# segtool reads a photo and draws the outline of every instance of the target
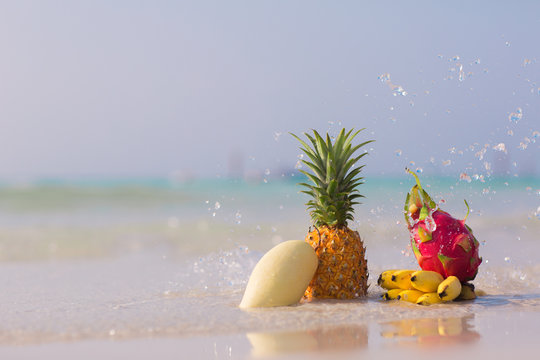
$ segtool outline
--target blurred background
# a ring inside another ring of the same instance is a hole
[[[277,176],[294,169],[300,150],[288,132],[300,133],[313,129],[336,132],[342,127],[367,128],[361,138],[378,140],[372,146],[365,173],[371,176],[402,175],[405,164],[435,175],[539,176],[540,50],[534,45],[540,23],[540,4],[535,1],[521,1],[515,4],[488,1],[435,3],[430,1],[327,2],[317,1],[227,1],[60,1],[8,1],[0,3],[0,179],[22,181],[40,179],[174,177],[181,179],[227,177],[263,177],[266,170]]]
[[[428,1],[403,2],[241,1],[50,1],[0,2],[0,227],[0,257],[7,259],[84,256],[125,252],[172,244],[183,255],[196,248],[204,252],[246,244],[263,250],[284,239],[303,237],[310,221],[297,185],[302,153],[289,131],[299,135],[312,129],[335,134],[342,128],[364,128],[357,141],[377,140],[366,148],[365,184],[360,190],[367,198],[357,210],[357,225],[377,238],[400,239],[396,251],[407,246],[407,232],[401,221],[402,203],[414,180],[403,171],[406,166],[417,172],[436,198],[457,216],[465,216],[464,197],[471,203],[473,222],[485,213],[496,216],[485,220],[486,228],[512,213],[508,221],[516,226],[539,218],[540,170],[540,48],[534,46],[540,24],[540,5],[537,1],[436,3]],[[389,221],[396,230],[387,234]],[[509,230],[515,238],[520,230]]]

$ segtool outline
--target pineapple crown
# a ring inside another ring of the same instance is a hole
[[[409,227],[411,227],[411,219],[415,220],[417,219],[421,221],[428,217],[430,211],[436,209],[437,205],[426,191],[422,187],[421,183],[416,173],[407,168],[406,171],[414,176],[416,183],[411,189],[411,190],[407,195],[404,208],[405,219]],[[469,214],[470,210],[469,206],[466,200],[464,200],[467,209],[467,213],[465,217],[462,221],[465,222]]]
[[[358,177],[364,165],[352,168],[367,152],[354,156],[355,152],[365,145],[374,141],[370,140],[354,146],[351,142],[364,128],[353,133],[353,129],[346,132],[343,128],[333,142],[327,133],[325,141],[316,130],[312,130],[314,135],[303,133],[309,140],[312,146],[309,145],[297,136],[291,133],[302,145],[301,150],[308,156],[310,161],[301,160],[313,173],[300,170],[313,184],[299,183],[307,189],[302,192],[312,197],[306,204],[309,210],[313,223],[317,226],[347,226],[347,220],[353,220],[353,206],[360,203],[354,200],[363,197],[357,190],[358,185],[363,184],[363,177]]]

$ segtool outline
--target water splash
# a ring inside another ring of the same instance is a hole
[[[483,160],[484,157],[487,151],[487,143],[486,146],[480,150],[476,153],[475,152],[475,157],[477,157],[480,161]]]
[[[504,152],[506,155],[507,151],[506,147],[504,143],[500,143],[492,147],[492,149],[497,151]]]
[[[391,81],[390,74],[388,73],[384,73],[380,75],[379,74],[378,78],[380,81],[387,84],[391,90],[393,96],[399,96],[397,95],[403,96],[407,96],[407,92],[401,85],[393,84]]]
[[[467,174],[465,173],[461,173],[460,176],[460,181],[467,181],[465,182],[470,183],[472,181],[471,177]]]
[[[434,232],[437,228],[436,222],[434,221],[433,214],[437,209],[437,206],[435,209],[431,209],[429,212],[428,216],[425,218],[424,223],[426,227],[426,231],[427,230],[430,232]]]
[[[522,119],[523,113],[522,108],[518,107],[520,108],[517,108],[516,112],[511,112],[508,118],[510,122],[516,123]]]
[[[521,141],[517,149],[523,150],[527,149],[528,145],[532,142],[531,141],[528,137],[525,137],[522,142]]]

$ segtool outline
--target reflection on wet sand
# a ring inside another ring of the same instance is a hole
[[[418,346],[433,346],[456,345],[473,343],[479,340],[481,336],[474,328],[473,324],[474,320],[474,314],[463,317],[429,318],[413,319],[408,319],[386,322],[381,324],[382,328],[381,335],[384,338],[397,340],[397,344],[407,346],[411,345]]]
[[[344,325],[342,326],[319,328],[311,330],[294,331],[286,332],[268,332],[248,333],[247,336],[252,346],[252,356],[257,357],[271,356],[303,352],[322,351],[347,351],[359,349],[366,347],[368,343],[368,331],[366,326],[360,325]]]

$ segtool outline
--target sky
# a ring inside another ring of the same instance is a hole
[[[376,140],[367,150],[365,173],[380,176],[402,174],[406,165],[420,172],[456,176],[517,176],[540,175],[540,48],[537,44],[540,31],[540,2],[458,1],[447,2],[417,1],[31,1],[0,1],[0,178],[176,176],[221,177],[284,172],[295,168],[300,150],[289,132],[297,134],[315,129],[334,134],[341,128],[365,128],[357,140]]]

